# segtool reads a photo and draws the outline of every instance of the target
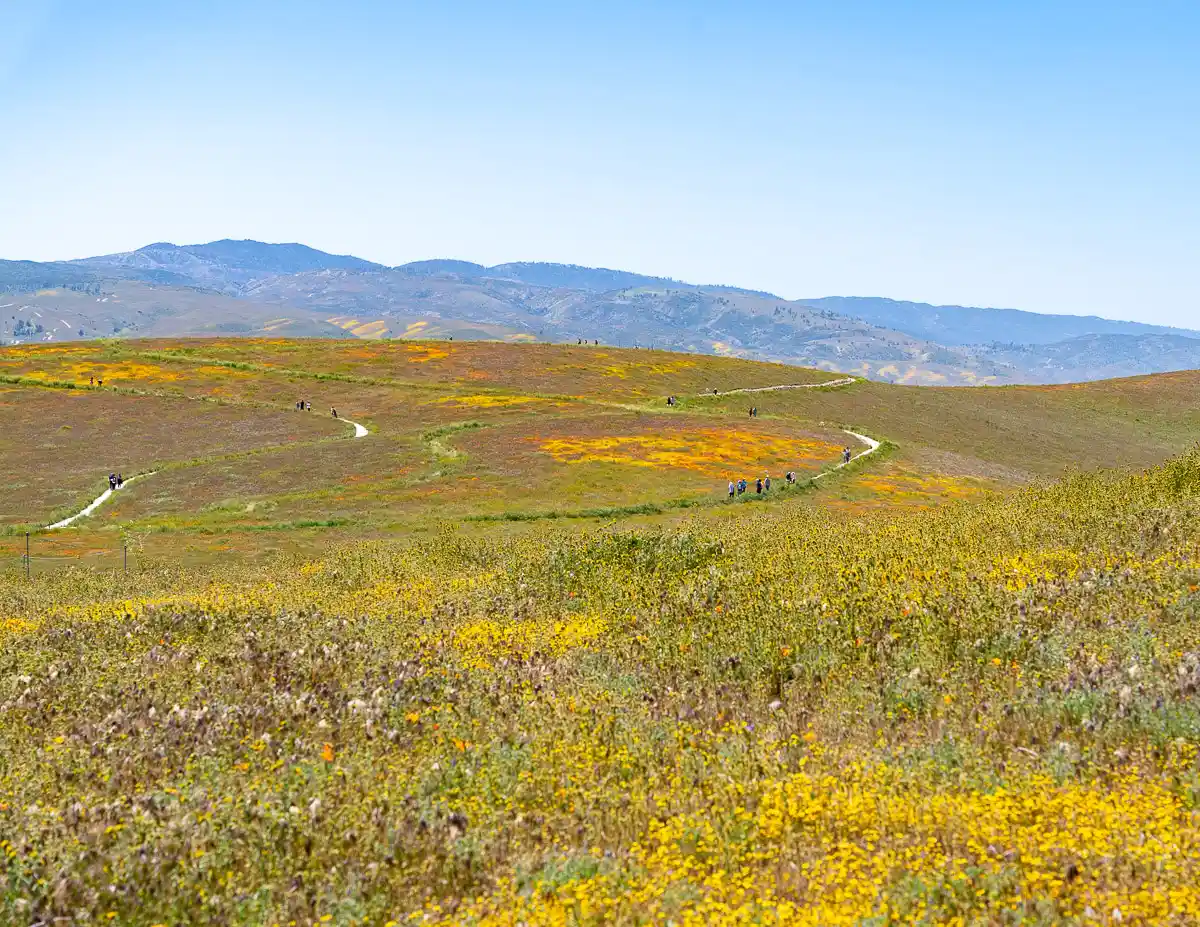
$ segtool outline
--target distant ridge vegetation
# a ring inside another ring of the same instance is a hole
[[[0,315],[0,340],[37,339],[47,341],[104,336],[183,336],[218,332],[279,337],[450,338],[561,341],[581,340],[773,360],[904,384],[1058,383],[1200,367],[1200,332],[1092,317],[1041,314],[1008,309],[932,305],[873,297],[825,297],[790,301],[767,292],[726,285],[704,285],[616,269],[544,262],[511,262],[491,266],[455,259],[422,260],[392,267],[350,255],[331,254],[302,244],[225,239],[203,244],[154,243],[133,251],[60,262],[0,261],[0,293],[27,294]],[[91,301],[68,296],[67,292],[92,296]]]

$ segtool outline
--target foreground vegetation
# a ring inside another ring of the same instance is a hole
[[[868,519],[793,503],[703,511],[672,529],[569,531],[550,521],[489,541],[447,526],[427,542],[354,544],[316,560],[285,560],[224,575],[152,570],[124,575],[83,572],[0,583],[0,915],[4,923],[236,924],[399,923],[1191,924],[1200,919],[1200,451],[1138,476],[1091,474],[1007,497],[991,495],[926,511],[879,510]]]

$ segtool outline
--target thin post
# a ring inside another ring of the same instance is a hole
[[[127,544],[123,544],[124,564],[124,572],[127,573],[128,571],[128,549]]]
[[[27,581],[30,577],[30,534],[27,530],[25,537],[26,537],[26,551],[25,555],[26,577]]]

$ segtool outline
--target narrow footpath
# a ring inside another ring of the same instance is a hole
[[[55,530],[69,526],[78,520],[92,514],[114,495],[118,491],[110,487],[106,490],[79,512],[60,521],[46,526],[46,530]],[[365,437],[369,435],[368,429],[360,424],[343,418],[338,420],[353,427],[354,431],[352,438],[356,439]],[[134,475],[125,480],[121,488],[135,481],[154,475],[157,471],[151,471]]]

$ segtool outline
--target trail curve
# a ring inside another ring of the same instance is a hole
[[[854,461],[874,453],[881,446],[881,442],[868,436],[843,428],[844,433],[848,434],[867,445],[867,449],[851,457],[850,460],[837,463],[834,467],[823,471],[815,475],[811,478],[814,482],[841,469]]]
[[[53,530],[69,526],[78,519],[82,518],[91,514],[113,495],[117,491],[111,487],[101,494],[80,512],[53,524],[46,526],[46,530]],[[126,485],[142,478],[153,475],[156,471],[152,471],[145,473],[137,474],[123,481],[122,488]]]
[[[53,524],[45,526],[45,530],[54,530],[70,526],[74,522],[91,514],[109,500],[116,491],[110,487],[106,490],[79,512]],[[344,423],[353,427],[354,431],[352,438],[356,439],[366,437],[370,433],[366,427],[358,423],[345,419],[339,419]],[[154,475],[157,471],[151,471],[134,475],[124,481],[123,486],[143,478]]]

